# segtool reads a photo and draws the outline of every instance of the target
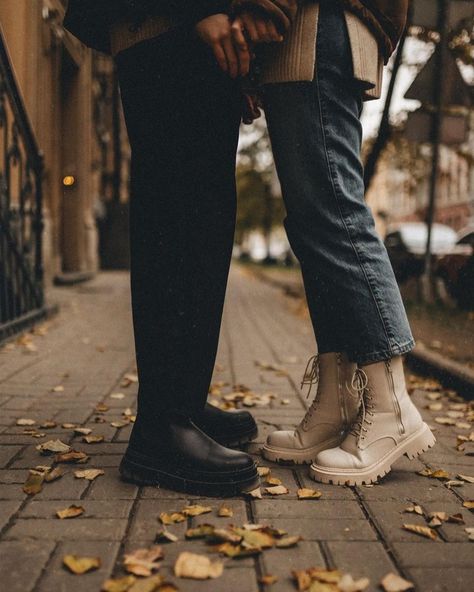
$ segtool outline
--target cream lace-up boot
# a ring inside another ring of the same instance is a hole
[[[310,359],[301,385],[309,384],[309,393],[313,384],[318,384],[315,399],[301,422],[294,431],[276,431],[269,435],[262,451],[264,457],[275,462],[292,462],[298,464],[309,463],[313,461],[321,450],[339,445],[357,417],[359,404],[359,395],[357,390],[351,387],[351,382],[357,367],[354,363],[349,362],[345,354],[335,353],[326,353],[314,357]]]
[[[435,439],[427,424],[422,419],[417,409],[407,393],[401,356],[388,361],[373,364],[357,370],[358,379],[362,403],[356,423],[340,446],[322,451],[310,469],[310,475],[313,479],[326,483],[357,485],[373,483],[390,471],[392,463],[405,454],[409,459],[413,459],[434,445]]]

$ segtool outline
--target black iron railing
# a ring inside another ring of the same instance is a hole
[[[42,313],[44,308],[42,242],[43,221],[42,216],[42,185],[43,161],[15,77],[3,33],[0,28],[0,341],[26,326]]]

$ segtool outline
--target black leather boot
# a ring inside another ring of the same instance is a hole
[[[164,425],[156,426],[152,432],[138,423],[134,425],[128,447],[119,468],[122,479],[141,485],[151,485],[198,495],[228,497],[252,490],[259,486],[259,479],[255,463],[249,455],[243,452],[228,449],[213,440],[203,432],[187,417],[175,416]]]
[[[258,430],[257,425],[252,415],[247,411],[224,411],[208,403],[207,402],[203,412],[196,416],[193,420],[196,425],[211,438],[224,446],[238,446],[256,438],[258,434]]]

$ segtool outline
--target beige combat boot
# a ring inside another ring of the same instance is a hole
[[[269,435],[262,451],[264,458],[276,462],[292,462],[298,464],[313,462],[320,451],[340,444],[357,417],[359,404],[359,392],[350,385],[356,369],[356,364],[350,362],[344,354],[338,353],[326,353],[310,358],[302,383],[311,385],[318,384],[315,398],[302,421],[294,431],[276,431]]]
[[[413,459],[434,445],[435,439],[427,424],[423,422],[420,414],[407,393],[401,356],[388,361],[372,364],[356,370],[359,377],[362,403],[357,421],[352,429],[340,446],[322,451],[310,469],[310,476],[317,481],[327,483],[356,485],[373,483],[390,471],[392,463],[405,454],[409,459]]]

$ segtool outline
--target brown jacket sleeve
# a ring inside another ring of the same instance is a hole
[[[266,16],[274,21],[281,33],[286,32],[289,28],[297,12],[297,0],[233,0],[232,5],[232,12],[236,15],[245,10],[254,11],[262,13]]]

